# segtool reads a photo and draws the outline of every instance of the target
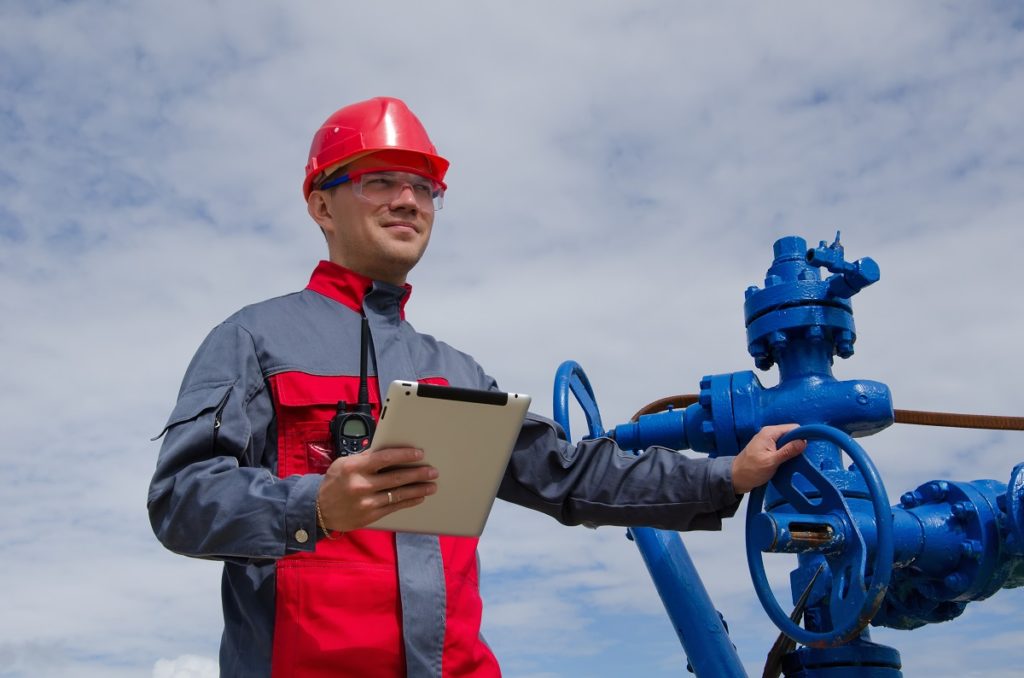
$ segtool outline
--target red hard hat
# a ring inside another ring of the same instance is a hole
[[[303,196],[308,199],[314,179],[326,169],[376,151],[403,151],[417,154],[426,160],[431,178],[441,183],[450,163],[438,155],[421,122],[400,99],[388,97],[377,97],[341,108],[327,119],[313,137],[303,185]]]

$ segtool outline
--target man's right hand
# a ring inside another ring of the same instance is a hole
[[[320,486],[317,500],[325,528],[338,531],[350,531],[364,527],[395,511],[423,503],[425,497],[435,493],[438,474],[435,468],[430,466],[407,466],[403,468],[390,468],[398,466],[421,463],[423,458],[422,450],[411,448],[390,448],[341,457],[331,463]]]

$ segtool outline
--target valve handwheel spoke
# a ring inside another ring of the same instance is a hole
[[[863,448],[839,429],[824,425],[807,425],[795,429],[778,441],[779,447],[793,439],[820,440],[832,443],[848,454],[863,477],[868,489],[874,513],[876,541],[870,583],[866,571],[867,550],[863,535],[842,493],[803,455],[781,465],[772,483],[778,492],[798,513],[814,515],[832,515],[845,524],[846,537],[838,551],[823,553],[832,577],[829,608],[833,629],[825,631],[813,631],[802,628],[781,609],[768,583],[762,554],[751,537],[755,520],[762,513],[766,486],[758,487],[750,493],[747,516],[747,560],[756,593],[768,615],[780,630],[795,641],[813,647],[833,647],[851,641],[869,623],[883,601],[892,571],[894,550],[891,511],[887,495],[880,475]],[[816,490],[817,498],[811,498],[798,486],[801,476]]]
[[[834,513],[836,508],[842,507],[848,511],[845,500],[839,491],[805,456],[801,455],[786,462],[778,469],[771,483],[783,498],[799,513],[817,515]],[[798,486],[798,476],[805,478],[820,495],[815,499],[808,497]]]
[[[773,486],[798,514],[813,515],[831,515],[839,519],[846,525],[844,547],[838,552],[828,552],[823,554],[833,577],[831,592],[830,609],[833,615],[844,617],[858,614],[863,606],[863,597],[867,589],[864,581],[866,548],[848,505],[840,491],[805,456],[801,455],[784,464],[778,471],[772,482]],[[800,476],[811,485],[818,495],[815,499],[809,498],[798,486]]]

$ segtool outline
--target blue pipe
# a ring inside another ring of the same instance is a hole
[[[629,533],[639,549],[691,665],[697,677],[719,678],[748,677],[724,626],[678,533],[642,527],[629,529]]]
[[[735,648],[731,642],[721,617],[715,608],[678,533],[650,528],[630,528],[628,534],[638,548],[697,678],[747,678]],[[553,419],[563,427],[567,439],[571,440],[569,413],[570,394],[575,397],[586,415],[589,437],[594,438],[604,435],[598,406],[589,380],[581,366],[573,361],[564,361],[556,373],[553,395]]]

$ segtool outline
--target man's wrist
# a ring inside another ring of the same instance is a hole
[[[323,533],[326,538],[330,540],[334,540],[338,538],[332,534],[332,531],[328,529],[324,520],[320,505],[319,495],[316,497],[315,504],[315,509],[317,525]]]

